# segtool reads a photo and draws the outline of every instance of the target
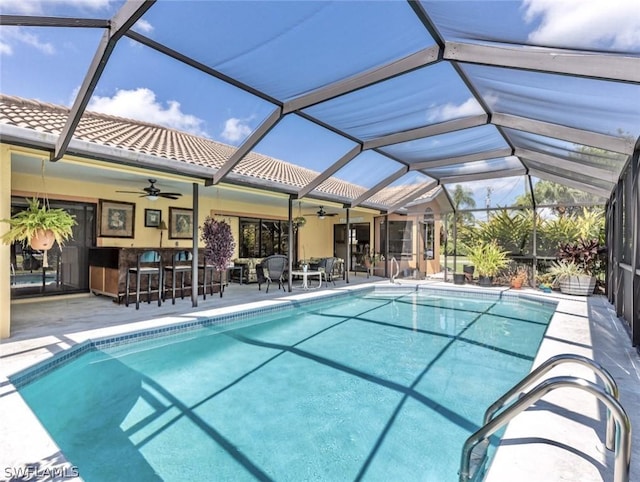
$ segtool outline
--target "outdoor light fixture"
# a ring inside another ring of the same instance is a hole
[[[158,229],[161,231],[160,238],[160,247],[162,247],[162,244],[163,232],[168,229],[165,221],[161,221],[159,227],[158,225]],[[157,200],[157,197],[156,198]]]

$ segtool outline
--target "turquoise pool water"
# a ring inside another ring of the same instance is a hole
[[[314,304],[226,326],[225,331],[212,327],[178,335],[88,352],[21,388],[20,392],[85,481],[305,480],[330,481],[366,480],[377,481],[456,481],[461,447],[467,437],[479,427],[485,408],[529,371],[553,311],[551,306],[529,301],[485,300],[416,293],[369,293]]]

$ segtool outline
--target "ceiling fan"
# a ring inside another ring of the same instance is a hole
[[[121,193],[125,193],[140,194],[140,197],[145,197],[150,200],[154,201],[161,197],[175,200],[179,198],[183,194],[179,193],[167,192],[163,192],[158,188],[154,184],[158,181],[155,179],[148,179],[150,186],[143,188],[144,192],[138,191],[115,191]]]
[[[321,206],[320,204],[318,212],[317,210],[315,214],[319,219],[323,219],[326,217],[331,216],[335,216],[339,214],[337,213],[329,213],[325,211],[322,205]]]

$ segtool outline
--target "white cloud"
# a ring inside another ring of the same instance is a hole
[[[2,13],[17,15],[26,15],[30,16],[41,15],[50,15],[55,16],[57,7],[65,6],[71,6],[79,11],[79,16],[85,11],[93,13],[97,11],[105,9],[109,7],[111,0],[0,0]],[[7,55],[12,55],[14,52],[14,46],[20,43],[28,45],[48,55],[54,54],[56,50],[53,44],[49,42],[43,42],[38,35],[26,31],[23,27],[5,26],[0,32],[0,52]],[[144,22],[149,26],[148,22]]]
[[[640,42],[640,6],[637,0],[609,0],[605,1],[563,0],[524,0],[523,5],[525,11],[524,20],[528,22],[540,21],[540,26],[528,36],[531,42],[539,44],[574,45],[586,45],[592,47],[610,47],[616,49],[625,50],[637,47]]]
[[[43,9],[42,8],[43,1],[36,1],[14,0],[2,0],[2,7],[3,13],[9,12],[12,14],[21,14],[28,15],[41,14]]]
[[[109,6],[111,0],[2,0],[2,6],[3,12],[14,14],[35,15],[50,13],[53,8],[63,5],[70,5],[79,9],[94,11],[102,9]]]
[[[0,40],[0,54],[5,55],[11,55],[13,54],[13,50],[11,46],[8,44]]]
[[[11,27],[7,26],[2,29],[0,33],[0,44],[2,44],[3,48],[2,52],[9,55],[13,54],[13,45],[20,43],[30,46],[40,51],[45,54],[50,55],[55,54],[55,49],[52,43],[41,41],[38,36],[26,31],[22,28],[18,27]]]
[[[181,112],[181,106],[179,102],[172,100],[166,102],[166,107],[157,101],[155,93],[148,88],[140,88],[133,90],[118,90],[113,97],[93,96],[86,109],[111,115],[134,119],[184,131],[198,136],[209,137],[203,129],[204,121],[195,116]]]
[[[225,123],[225,127],[221,135],[222,138],[227,141],[233,143],[240,141],[247,137],[252,131],[252,130],[247,123],[247,120],[244,120],[236,118],[228,118]]]
[[[457,105],[450,103],[443,105],[432,111],[430,111],[427,117],[428,122],[437,122],[466,117],[484,113],[484,112],[478,103],[474,98],[470,98],[461,104]]]
[[[133,30],[136,31],[144,33],[148,33],[152,31],[153,31],[154,27],[147,21],[143,19],[141,19],[137,21],[133,27]]]
[[[484,95],[483,94],[483,99],[488,107],[493,111],[498,110],[497,107],[498,106],[501,99],[500,96],[500,92],[491,91]]]

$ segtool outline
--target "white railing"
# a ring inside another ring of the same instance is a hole
[[[400,269],[399,264],[395,257],[392,257],[390,261],[390,272],[391,270],[390,282],[395,284],[396,283],[396,279],[400,273]],[[395,269],[394,271],[394,267],[395,265]]]

